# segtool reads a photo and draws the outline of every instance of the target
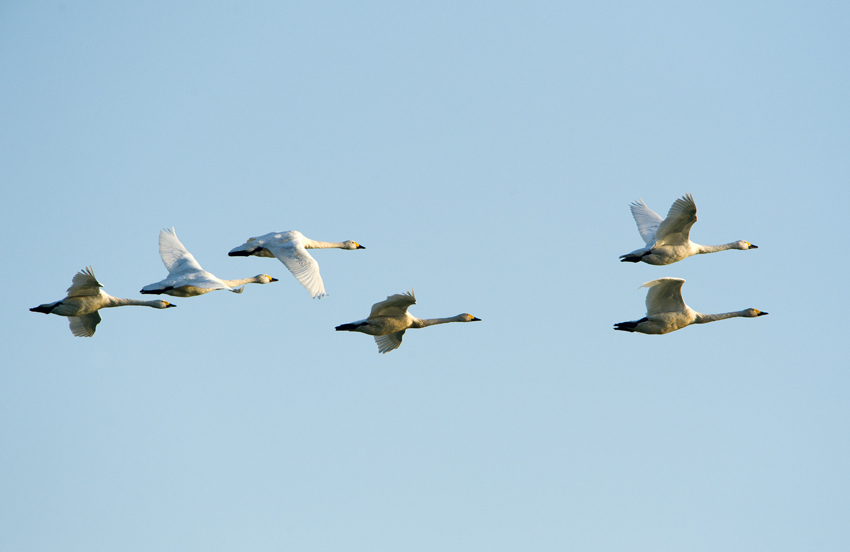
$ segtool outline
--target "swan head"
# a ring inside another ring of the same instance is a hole
[[[743,311],[743,316],[746,317],[756,317],[766,315],[770,313],[764,312],[754,308],[750,308]]]
[[[267,274],[261,274],[255,277],[257,283],[264,284],[270,283],[271,282],[275,282],[279,281],[278,279],[274,278]]]
[[[356,242],[351,240],[346,240],[348,241],[343,242],[343,246],[342,249],[350,250],[359,249],[365,249],[365,247]]]
[[[741,240],[741,241],[736,242],[735,247],[736,245],[736,248],[741,250],[756,249],[759,247],[746,241]]]
[[[473,316],[473,315],[466,313],[456,316],[457,320],[461,322],[465,322],[480,321],[481,319]]]
[[[156,300],[158,301],[154,301],[152,306],[155,308],[162,309],[173,307],[177,306],[167,301],[161,300]]]

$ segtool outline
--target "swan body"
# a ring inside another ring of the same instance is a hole
[[[454,322],[465,322],[480,321],[480,319],[468,314],[460,314],[455,317],[431,319],[418,319],[407,312],[408,307],[416,303],[413,289],[408,293],[391,295],[386,300],[373,305],[368,318],[335,327],[336,331],[350,331],[363,333],[374,336],[380,354],[399,348],[405,331],[410,328],[421,328],[433,325]]]
[[[215,290],[223,289],[236,293],[242,293],[245,284],[251,283],[266,284],[278,280],[266,274],[262,274],[249,278],[230,280],[222,280],[202,268],[193,256],[183,245],[176,236],[174,228],[161,230],[159,237],[159,250],[161,258],[169,274],[167,278],[156,283],[145,286],[139,293],[146,294],[165,294],[178,297],[191,297],[205,294]]]
[[[132,305],[145,306],[162,309],[176,306],[168,302],[160,300],[145,301],[112,297],[99,288],[103,287],[96,278],[90,266],[75,275],[64,299],[51,303],[44,304],[30,309],[30,311],[69,317],[70,329],[76,337],[91,337],[95,332],[96,326],[102,321],[98,311],[103,308],[107,308]]]
[[[720,314],[704,314],[696,312],[685,304],[680,291],[685,280],[677,278],[661,278],[646,283],[641,286],[649,288],[646,299],[647,316],[638,321],[616,323],[613,329],[624,331],[648,334],[664,334],[678,330],[692,324],[701,324],[736,317],[743,317],[752,318],[769,314],[753,308]]]
[[[308,239],[298,231],[271,232],[265,235],[248,239],[246,243],[231,250],[228,256],[254,256],[276,258],[285,265],[300,283],[306,288],[313,298],[321,298],[327,295],[319,271],[319,265],[312,256],[308,253],[307,249],[319,249],[336,248],[348,250],[365,249],[362,245],[350,240],[343,242],[325,242]]]
[[[663,220],[640,199],[630,205],[631,211],[646,246],[620,257],[621,262],[642,262],[654,265],[665,265],[677,262],[690,256],[732,249],[746,250],[758,247],[742,240],[714,246],[704,246],[690,241],[689,236],[690,229],[697,220],[696,206],[690,193],[674,202],[669,211],[667,217]]]

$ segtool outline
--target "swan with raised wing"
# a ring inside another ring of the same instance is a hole
[[[700,245],[690,241],[689,234],[692,226],[697,221],[696,206],[690,193],[673,202],[666,218],[662,220],[660,216],[653,211],[640,199],[629,205],[640,234],[647,246],[619,257],[622,262],[642,262],[654,265],[665,265],[677,262],[693,255],[709,253],[732,249],[746,250],[758,247],[744,240],[713,246]]]
[[[417,303],[412,288],[409,293],[390,295],[386,300],[373,305],[369,317],[363,320],[337,326],[335,331],[346,331],[359,332],[374,336],[380,353],[385,353],[398,348],[401,344],[405,331],[410,328],[421,328],[433,325],[454,322],[464,322],[481,321],[477,317],[464,313],[453,317],[432,319],[418,319],[407,312],[408,307]]]
[[[91,337],[95,332],[96,326],[102,321],[98,311],[103,308],[126,306],[146,306],[159,309],[163,309],[176,306],[166,301],[160,300],[145,301],[113,297],[101,290],[102,286],[95,277],[90,266],[75,275],[64,299],[51,303],[43,304],[30,309],[30,311],[69,317],[70,329],[76,337]]]

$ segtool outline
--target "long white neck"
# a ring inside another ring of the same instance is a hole
[[[233,288],[246,284],[253,283],[262,283],[260,280],[260,276],[253,276],[255,277],[230,280],[221,279],[221,281],[227,285]]]
[[[106,296],[104,304],[101,308],[107,308],[125,306],[146,306],[155,308],[159,308],[162,304],[162,300],[148,300],[150,301],[113,297],[104,293]]]
[[[721,251],[732,249],[738,249],[737,244],[739,242],[730,242],[730,243],[719,245],[704,245],[694,244],[696,253],[699,254],[711,253]]]
[[[454,317],[445,318],[425,319],[414,319],[414,320],[410,327],[413,328],[421,328],[433,325],[454,322],[459,322],[466,321],[461,319],[462,315],[458,315]]]
[[[737,317],[747,317],[746,310],[738,311],[716,314],[707,314],[697,313],[693,323],[698,324],[706,323]]]
[[[311,240],[305,237],[302,241],[305,248],[308,249],[338,248],[345,248],[345,242],[327,242]]]

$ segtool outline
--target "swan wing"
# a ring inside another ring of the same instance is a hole
[[[310,293],[315,298],[321,298],[326,295],[318,264],[305,248],[299,239],[292,239],[282,243],[276,242],[267,242],[263,245],[279,260],[285,265],[295,277]]]
[[[397,317],[406,315],[409,306],[416,304],[413,288],[410,291],[402,294],[395,294],[390,296],[384,301],[373,304],[369,317],[386,316]]]
[[[671,312],[681,312],[685,310],[686,306],[681,294],[681,289],[686,280],[676,278],[663,278],[647,282],[641,286],[649,288],[646,299],[647,316],[649,316],[660,313]]]
[[[689,233],[692,226],[697,220],[696,211],[696,206],[690,193],[676,200],[671,207],[666,218],[660,223],[656,232],[656,245],[685,245],[689,240]]]
[[[630,204],[630,209],[637,225],[640,234],[642,238],[647,245],[652,245],[655,241],[656,233],[659,225],[663,220],[658,214],[653,211],[639,198],[637,201]]]
[[[161,258],[167,270],[171,273],[186,273],[203,270],[200,265],[193,256],[183,245],[177,237],[173,228],[161,230],[159,237],[159,250]]]
[[[398,348],[400,347],[405,330],[381,336],[373,336],[379,349],[379,353],[383,354]]]
[[[95,334],[96,326],[102,321],[98,311],[93,312],[82,316],[69,317],[69,321],[70,329],[74,336],[79,337],[90,337]]]
[[[75,275],[72,280],[72,285],[67,289],[68,297],[97,296],[100,292],[100,288],[103,287],[96,278],[94,274],[91,265]]]

